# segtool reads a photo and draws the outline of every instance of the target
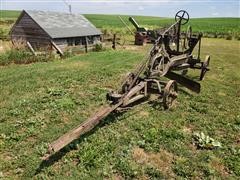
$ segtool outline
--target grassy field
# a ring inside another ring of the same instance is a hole
[[[223,38],[232,39],[240,39],[240,18],[194,18],[189,21],[188,25],[192,26],[194,32],[202,32],[205,37]],[[112,32],[118,32],[124,34],[129,33],[118,17],[118,15],[112,15],[86,14],[85,16],[97,27],[102,29],[103,31]],[[150,29],[155,29],[163,27],[170,25],[175,21],[171,18],[165,18],[146,16],[133,16],[139,22],[140,26],[146,27]],[[0,29],[0,36],[7,36],[8,32],[14,21],[18,16],[20,12],[18,11],[6,11],[2,10],[4,11],[0,11],[1,22]],[[133,31],[135,30],[132,24],[128,20],[128,16],[121,16]],[[183,27],[186,29],[188,26]],[[175,15],[173,13],[173,18]]]
[[[105,97],[107,91],[117,87],[125,73],[133,69],[144,55],[143,49],[127,50],[107,51],[76,56],[62,61],[24,65],[11,65],[0,68],[0,153],[0,178],[48,178],[63,179],[67,178],[96,179],[130,179],[135,178],[139,179],[182,178],[200,178],[225,179],[231,177],[235,179],[240,178],[240,115],[239,111],[240,103],[240,80],[239,41],[228,41],[221,39],[203,39],[202,55],[210,54],[212,58],[210,71],[202,83],[202,90],[201,94],[194,94],[181,87],[176,105],[172,110],[164,111],[161,106],[154,103],[140,105],[122,114],[113,114],[106,118],[102,124],[66,148],[51,161],[46,163],[42,162],[40,158],[46,151],[47,144],[83,121],[102,105],[106,104]],[[211,150],[197,149],[193,142],[192,136],[194,132],[203,132],[222,144],[222,148]]]

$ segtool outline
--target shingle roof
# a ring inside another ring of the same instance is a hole
[[[78,14],[73,14],[56,12],[40,11],[25,11],[33,20],[41,26],[41,28],[45,30],[52,38],[61,38],[74,37],[87,36],[94,35],[98,35],[103,34],[99,30],[82,15]]]

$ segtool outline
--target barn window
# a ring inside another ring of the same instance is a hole
[[[68,46],[73,46],[73,39],[67,39]]]
[[[94,36],[93,38],[93,42],[94,44],[99,42],[100,41],[100,37],[98,36]]]
[[[80,38],[76,38],[75,41],[75,45],[82,45],[82,39]]]
[[[87,37],[88,44],[93,44],[93,37],[91,36],[89,37]]]

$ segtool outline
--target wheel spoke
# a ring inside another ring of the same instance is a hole
[[[183,18],[185,14],[185,10],[182,15],[182,19]]]

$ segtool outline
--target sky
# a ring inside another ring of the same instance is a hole
[[[191,17],[240,17],[240,0],[147,0],[142,1],[138,0],[77,0],[0,0],[0,9],[5,10],[36,10],[53,11],[68,12],[68,8],[67,4],[71,4],[73,13],[90,14],[112,14],[141,15],[150,16],[169,17],[173,17],[177,11],[183,9],[188,11]]]

